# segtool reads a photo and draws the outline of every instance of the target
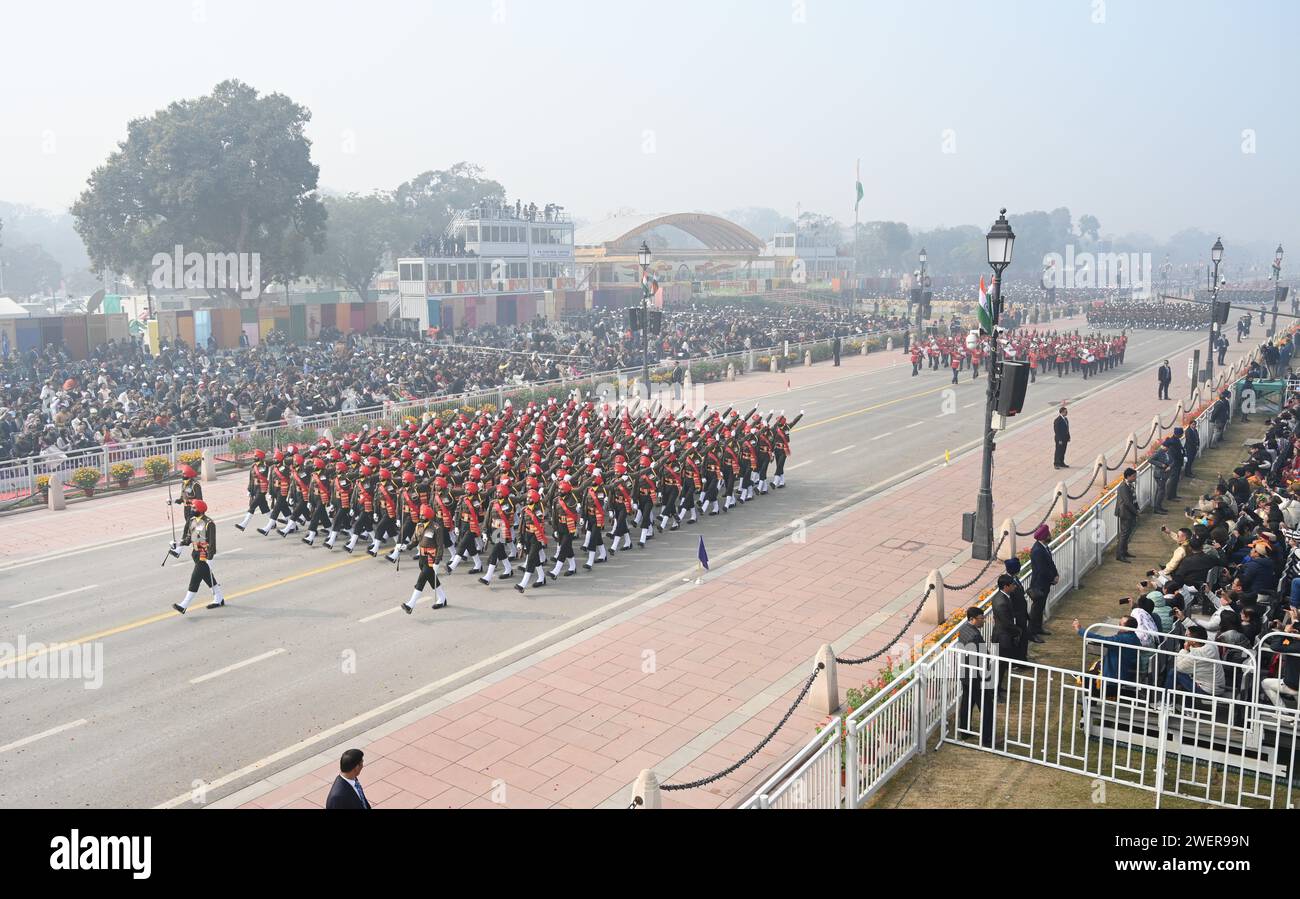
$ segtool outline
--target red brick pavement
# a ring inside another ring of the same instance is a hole
[[[441,699],[348,742],[367,750],[366,789],[376,807],[581,807],[626,805],[637,771],[652,767],[663,782],[683,782],[721,770],[750,751],[786,712],[822,643],[831,643],[839,655],[858,656],[879,649],[901,628],[921,593],[925,572],[940,566],[955,583],[980,570],[959,535],[960,513],[973,507],[981,457],[974,451],[919,475],[809,527],[806,544],[779,541],[664,596],[603,622],[491,683],[486,680],[455,692],[461,699]],[[1173,403],[1155,401],[1150,391],[1119,383],[1072,405],[1071,490],[1079,492],[1098,453],[1118,453],[1132,430],[1142,439],[1154,414],[1170,415]],[[997,518],[1016,512],[1028,523],[1039,519],[1061,474],[1050,466],[1053,442],[1051,414],[1041,414],[998,441]],[[664,794],[667,807],[717,807],[742,801],[787,755],[810,738],[821,716],[804,703],[777,737],[743,769],[706,788]],[[217,802],[248,807],[322,805],[341,745]],[[840,690],[863,684],[874,671],[840,666]],[[983,583],[948,594],[949,610],[973,600]],[[920,637],[932,625],[917,623],[912,633]],[[644,666],[646,649],[654,652],[654,667]]]

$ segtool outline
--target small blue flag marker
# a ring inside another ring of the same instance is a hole
[[[698,556],[699,562],[705,570],[709,570],[709,561],[702,534],[699,539]]]

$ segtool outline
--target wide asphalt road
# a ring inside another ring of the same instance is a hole
[[[715,565],[781,538],[796,520],[811,524],[851,493],[885,487],[941,462],[945,451],[966,448],[980,437],[986,382],[965,376],[951,393],[949,372],[924,372],[915,378],[903,363],[762,399],[759,407],[807,411],[794,436],[787,486],[734,511],[655,538],[646,550],[634,549],[601,566],[520,596],[507,581],[486,589],[461,571],[446,580],[451,607],[434,612],[427,594],[412,617],[397,612],[416,578],[415,567],[404,562],[400,574],[382,560],[303,546],[296,537],[241,534],[223,517],[216,565],[230,604],[208,613],[205,593],[183,619],[168,607],[182,595],[189,572],[188,556],[159,570],[166,539],[150,536],[77,552],[75,545],[131,537],[116,533],[68,534],[68,548],[42,547],[48,556],[0,566],[0,642],[72,642],[80,649],[102,652],[102,684],[89,690],[83,680],[14,678],[15,665],[0,682],[0,806],[145,807],[164,802],[426,685],[422,703],[694,577],[700,534]],[[1200,345],[1197,334],[1134,332],[1125,365],[1094,379],[1043,377],[1031,386],[1026,413],[1035,412],[1133,376],[1132,390],[1155,390],[1152,366],[1168,356],[1175,367],[1175,395],[1185,387],[1185,349]],[[351,729],[357,733],[418,703],[413,699]],[[247,777],[207,793],[209,802],[245,785]],[[259,772],[259,777],[311,754],[306,751]],[[997,519],[1031,510],[998,509]],[[1075,460],[1074,476],[1092,460]]]

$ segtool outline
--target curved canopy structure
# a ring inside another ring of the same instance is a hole
[[[613,252],[632,250],[648,233],[661,226],[670,226],[680,229],[702,243],[707,250],[757,254],[764,249],[764,242],[746,229],[721,217],[699,213],[678,213],[674,214],[651,214],[615,217],[578,229],[574,238],[575,246],[600,247]]]

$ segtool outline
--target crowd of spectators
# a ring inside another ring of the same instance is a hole
[[[1210,318],[1210,307],[1196,303],[1173,300],[1113,300],[1092,304],[1087,308],[1086,315],[1090,326],[1096,328],[1204,331],[1208,329]]]

